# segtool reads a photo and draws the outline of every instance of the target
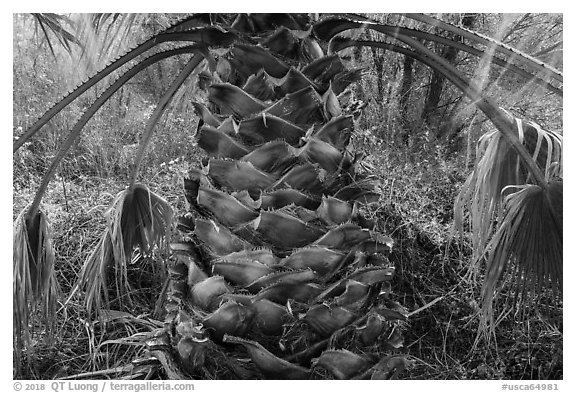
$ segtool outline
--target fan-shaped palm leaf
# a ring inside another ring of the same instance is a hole
[[[486,262],[487,272],[483,289],[483,315],[490,321],[492,317],[492,302],[497,284],[506,272],[516,272],[518,280],[517,291],[535,293],[543,286],[551,282],[556,290],[561,290],[562,262],[562,214],[556,214],[562,203],[562,183],[554,180],[544,188],[539,185],[528,185],[534,180],[517,153],[498,131],[483,135],[479,142],[474,170],[463,186],[455,203],[455,228],[462,231],[464,223],[464,209],[468,210],[474,252],[471,272],[475,272],[482,263]],[[547,182],[562,176],[562,137],[553,132],[543,130],[534,123],[526,123],[516,118],[518,138],[541,170]],[[538,199],[536,189],[544,196]],[[559,226],[559,230],[546,224]],[[529,249],[530,254],[523,253]]]
[[[532,293],[539,293],[542,289],[550,286],[557,293],[561,291],[563,279],[563,242],[562,213],[563,187],[561,181],[552,181],[547,189],[543,189],[537,185],[509,186],[506,190],[520,189],[506,196],[504,203],[504,212],[497,231],[486,248],[487,260],[486,278],[482,289],[484,317],[492,329],[492,303],[504,275],[512,273],[516,279],[516,297]]]
[[[23,348],[30,345],[34,327],[33,315],[35,311],[40,311],[44,319],[49,339],[53,332],[56,320],[55,316],[57,299],[59,287],[54,275],[54,266],[55,258],[51,240],[51,233],[47,218],[43,212],[39,211],[32,217],[28,219],[28,206],[19,215],[14,223],[13,236],[13,329],[15,357],[19,358]],[[28,348],[28,355],[32,353],[32,348]]]
[[[103,304],[108,304],[108,285],[106,281],[109,268],[113,267],[115,272],[115,286],[120,304],[125,297],[130,302],[130,287],[127,277],[127,267],[132,258],[133,250],[138,249],[142,255],[150,255],[154,247],[162,245],[172,224],[172,209],[164,199],[153,193],[145,186],[140,183],[119,193],[115,198],[107,214],[108,224],[96,248],[86,261],[81,271],[76,287],[86,289],[86,304],[89,312],[101,310]]]

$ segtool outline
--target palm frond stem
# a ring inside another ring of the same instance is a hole
[[[548,187],[542,172],[529,154],[519,141],[513,130],[516,125],[514,120],[511,118],[489,98],[484,95],[479,87],[467,78],[452,65],[419,42],[413,38],[404,36],[398,32],[386,32],[410,46],[416,50],[410,50],[394,44],[387,44],[386,48],[390,49],[414,58],[419,61],[429,66],[440,73],[453,83],[466,94],[481,111],[487,116],[515,150],[522,159],[534,177],[537,184],[544,188]],[[366,45],[373,45],[372,41],[366,41]],[[344,48],[337,48],[340,50]]]
[[[136,182],[140,166],[144,156],[147,147],[151,139],[153,132],[155,126],[164,112],[177,91],[178,91],[188,77],[194,70],[205,58],[199,53],[196,53],[189,61],[180,73],[171,84],[166,92],[162,97],[159,102],[147,123],[139,147],[135,160],[135,165],[131,176],[130,187],[131,189]]]

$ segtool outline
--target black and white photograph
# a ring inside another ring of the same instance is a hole
[[[459,392],[474,381],[498,382],[486,390],[564,390],[563,195],[563,12],[387,12],[383,3],[382,12],[298,13],[168,13],[12,12],[12,168],[13,272],[12,391],[207,390],[212,386],[197,381],[262,380],[368,380],[379,391],[418,381],[461,381]]]

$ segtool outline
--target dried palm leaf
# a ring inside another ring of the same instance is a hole
[[[272,269],[268,266],[255,260],[240,260],[236,261],[220,260],[216,260],[213,265],[212,272],[222,276],[231,282],[236,285],[243,286],[247,285],[260,278],[272,272]]]
[[[286,307],[278,304],[266,299],[257,299],[252,302],[250,306],[255,313],[254,320],[254,324],[260,331],[266,335],[272,335],[281,333],[283,325],[290,320],[291,315]]]
[[[55,326],[56,303],[59,291],[59,287],[54,274],[54,265],[55,259],[50,228],[46,215],[41,211],[37,211],[33,217],[28,217],[29,205],[19,215],[14,223],[13,236],[13,328],[15,356],[18,360],[23,349],[30,346],[34,327],[33,317],[36,311],[40,311],[43,317],[48,338],[51,339]],[[28,352],[28,357],[32,353]]]
[[[301,128],[279,117],[266,113],[261,114],[240,122],[238,132],[241,136],[245,138],[253,144],[263,144],[278,139],[284,140],[289,144],[293,146],[297,145],[302,137],[305,135],[305,131]]]
[[[86,261],[80,273],[77,287],[86,289],[86,304],[89,312],[101,309],[103,303],[108,304],[108,287],[106,281],[107,269],[114,265],[117,296],[122,305],[125,296],[129,302],[129,285],[127,275],[127,267],[132,258],[133,250],[138,249],[142,255],[150,255],[155,247],[163,245],[171,228],[173,215],[172,209],[164,199],[152,192],[144,184],[135,184],[134,186],[120,192],[115,198],[107,214],[108,224],[96,248]]]
[[[260,344],[254,341],[246,340],[236,337],[225,335],[224,341],[243,345],[251,356],[252,360],[266,377],[280,379],[308,379],[310,374],[310,370],[298,365],[293,364],[285,360],[279,358],[267,350]]]
[[[257,295],[255,295],[254,300],[265,299],[284,305],[291,299],[301,303],[307,303],[321,293],[324,288],[318,284],[307,282],[281,282],[281,281],[270,285],[259,291]]]
[[[193,285],[190,290],[190,295],[192,303],[204,310],[209,311],[213,311],[218,308],[218,304],[222,295],[231,292],[223,277],[215,275],[205,279],[204,280]]]
[[[364,357],[345,349],[340,350],[328,350],[323,352],[320,357],[312,360],[312,364],[315,368],[319,366],[326,369],[338,379],[349,379],[367,369],[370,365],[369,360]]]
[[[227,334],[242,336],[248,332],[255,314],[255,311],[251,308],[231,300],[229,300],[221,306],[218,309],[203,320],[203,325],[210,331],[216,340],[221,340]]]
[[[269,286],[280,282],[285,283],[296,283],[301,284],[313,281],[317,279],[316,273],[309,269],[298,270],[278,271],[263,276],[248,284],[246,287],[251,293],[256,293]]]
[[[320,246],[311,246],[294,251],[290,256],[283,259],[280,263],[281,266],[285,266],[294,269],[304,269],[309,268],[311,269],[320,275],[326,275],[334,272],[340,268],[344,260],[345,253]]]
[[[198,238],[209,252],[217,255],[222,256],[249,248],[250,244],[237,236],[224,226],[219,224],[212,220],[196,219],[195,226],[194,235]]]
[[[323,303],[321,304],[317,304],[308,309],[303,319],[309,325],[322,337],[329,337],[337,330],[353,322],[358,317],[355,313],[343,307],[331,307],[328,305]]]
[[[507,196],[505,200],[505,210],[500,227],[487,247],[487,267],[486,278],[482,289],[483,303],[482,310],[486,321],[494,328],[492,317],[492,305],[494,297],[500,289],[498,285],[505,274],[512,274],[516,278],[516,302],[521,295],[538,293],[544,288],[550,286],[557,294],[562,290],[563,254],[562,204],[563,196],[562,182],[554,181],[545,189],[535,185],[520,186],[518,191]]]
[[[473,172],[468,178],[462,188],[455,202],[455,229],[462,231],[464,220],[464,208],[470,212],[470,224],[474,249],[474,259],[478,262],[480,257],[485,254],[486,246],[495,229],[494,225],[502,214],[502,201],[511,190],[504,191],[507,186],[523,185],[532,181],[530,173],[515,150],[497,130],[485,135],[480,139],[477,149],[477,161]],[[545,181],[562,174],[562,137],[553,132],[546,131],[533,123],[525,123],[516,119],[519,140],[526,148],[543,173]]]

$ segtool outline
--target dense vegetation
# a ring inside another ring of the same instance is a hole
[[[480,252],[509,219],[500,211],[490,211],[489,224],[464,215],[464,235],[454,231],[454,203],[461,189],[470,190],[472,202],[484,197],[467,178],[484,170],[476,146],[484,135],[485,157],[494,152],[494,125],[444,73],[385,45],[369,45],[376,40],[382,42],[378,29],[353,29],[330,42],[337,55],[322,63],[328,40],[338,33],[341,25],[316,24],[303,15],[280,20],[257,16],[220,15],[192,18],[188,30],[218,25],[201,37],[209,48],[192,48],[193,58],[170,57],[141,70],[119,88],[84,127],[59,166],[42,199],[40,227],[49,221],[54,254],[53,277],[46,270],[37,273],[48,288],[33,287],[22,304],[40,303],[28,319],[25,310],[14,317],[24,321],[24,337],[15,329],[14,369],[16,377],[49,379],[76,375],[88,378],[148,377],[163,378],[255,378],[562,379],[562,301],[555,287],[562,270],[513,261],[502,278],[486,266]],[[526,139],[522,143],[551,186],[549,198],[561,206],[560,142],[527,120],[562,135],[562,86],[547,71],[562,68],[562,17],[558,15],[441,14],[440,19],[491,37],[548,64],[533,74],[527,66],[498,67],[499,55],[482,56],[417,35],[425,47],[474,81],[483,93],[525,123]],[[73,15],[71,19],[49,15],[14,15],[14,137],[17,142],[55,101],[114,58],[175,23],[179,15]],[[67,106],[13,154],[15,249],[24,232],[18,226],[36,191],[76,122],[116,79],[95,86]],[[465,37],[402,15],[367,15],[375,22],[434,34],[452,42],[465,42]],[[337,266],[312,269],[315,277],[283,282],[277,277],[303,272],[303,252],[322,253],[323,260],[337,260]],[[537,176],[524,166],[518,177],[508,173],[505,184],[538,186]],[[552,239],[547,250],[529,249],[536,262],[561,260],[561,228],[559,256]],[[212,245],[211,224],[219,233],[251,246]],[[293,292],[280,302],[272,302],[261,293],[283,285]],[[226,267],[239,264],[264,273],[241,280]],[[222,327],[210,317],[222,310],[235,314],[233,326]],[[136,225],[153,215],[152,229],[129,233],[127,222]],[[321,319],[325,307],[347,320],[335,324]],[[282,135],[273,137],[257,134],[275,123]],[[141,164],[138,145],[154,129]],[[505,155],[510,172],[525,163]],[[208,300],[193,297],[204,287],[213,288]],[[269,162],[254,158],[265,146],[279,148],[263,155]],[[255,353],[276,366],[263,369]],[[516,278],[537,273],[530,285]],[[332,240],[344,227],[343,244]],[[237,183],[248,171],[253,182]],[[315,295],[305,299],[301,288],[307,288]],[[279,220],[287,220],[281,231],[273,226]],[[141,200],[139,214],[129,203]],[[290,231],[310,233],[302,240]],[[461,196],[459,207],[468,207],[468,199]],[[500,289],[494,301],[485,294]],[[56,312],[44,319],[42,308]],[[476,230],[487,225],[485,239]],[[207,57],[199,68],[192,61]],[[182,49],[172,43],[164,51]],[[252,356],[253,363],[237,361]],[[378,331],[369,339],[370,326]],[[182,74],[182,84],[172,82]]]

